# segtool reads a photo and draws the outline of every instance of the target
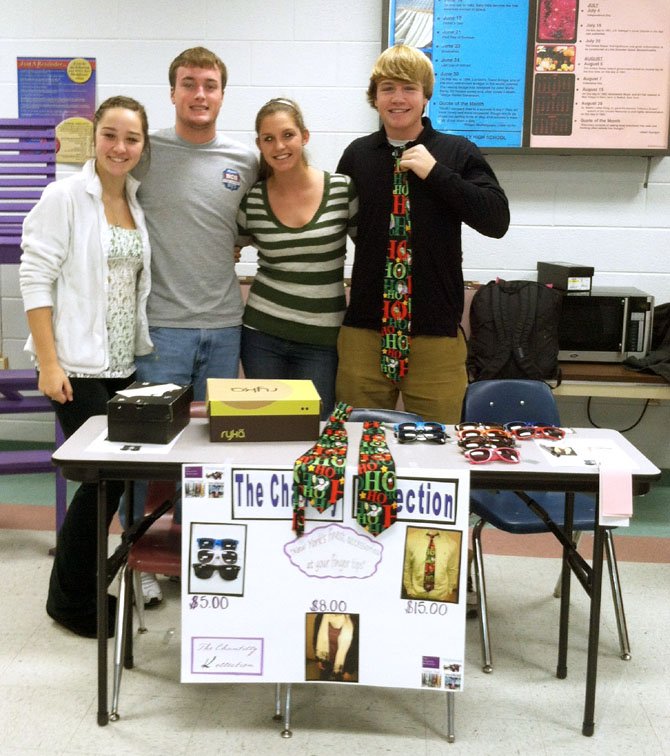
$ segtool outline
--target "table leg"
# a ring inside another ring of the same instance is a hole
[[[276,683],[275,688],[275,712],[272,720],[281,721],[282,717],[281,694],[281,683]]]
[[[455,693],[452,691],[447,691],[447,741],[451,743],[455,742],[455,726],[454,722],[455,718]]]
[[[571,575],[571,568],[569,560],[570,549],[564,544],[563,553],[561,579],[561,588],[558,656],[556,676],[560,679],[565,679],[567,675],[567,658],[569,623]],[[573,536],[574,506],[574,492],[565,492],[564,521],[564,535],[572,541]]]
[[[582,732],[586,737],[594,734],[594,717],[599,639],[602,578],[604,546],[604,529],[596,524],[593,543],[592,570],[592,585],[589,630],[587,668],[585,706]],[[596,501],[596,517],[598,517],[599,505]]]
[[[134,665],[133,648],[134,641],[133,636],[133,611],[132,607],[133,595],[133,577],[131,571],[129,578],[126,582],[126,597],[127,606],[131,607],[128,612],[124,629],[125,635],[125,643],[123,664],[126,669],[132,669]],[[124,497],[126,521],[126,527],[129,528],[134,524],[134,485],[133,481],[125,481],[124,488]],[[143,597],[137,596],[136,601],[140,601]],[[125,561],[127,564],[127,557]]]
[[[97,625],[98,647],[98,713],[97,717],[98,725],[103,726],[108,724],[109,718],[107,694],[108,683],[107,678],[108,607],[107,592],[107,565],[108,535],[106,517],[107,495],[107,485],[105,480],[98,480],[97,540]]]
[[[291,721],[291,706],[292,684],[288,683],[286,685],[284,711],[284,728],[281,732],[281,737],[287,739],[292,737],[292,730],[290,729]]]

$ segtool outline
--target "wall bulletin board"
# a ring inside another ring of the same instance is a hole
[[[670,153],[670,9],[666,0],[502,0],[389,0],[384,6],[383,32],[386,44],[403,43],[417,47],[431,57],[436,71],[436,87],[427,112],[437,130],[468,137],[485,152],[578,154],[583,153],[657,155]]]

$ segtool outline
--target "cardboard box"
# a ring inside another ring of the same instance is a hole
[[[537,262],[537,283],[548,284],[565,292],[590,292],[592,287],[592,280],[594,273],[594,267],[561,262]]]
[[[258,441],[315,441],[319,434],[320,397],[311,381],[299,380],[232,379],[207,379],[207,408],[210,421],[210,441],[217,442]]]
[[[155,384],[143,382],[133,382],[122,394],[118,394],[107,403],[108,423],[108,439],[115,442],[164,444],[169,442],[190,422],[190,404],[193,399],[193,386],[177,386],[173,384]]]

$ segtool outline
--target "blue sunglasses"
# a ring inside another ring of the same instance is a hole
[[[217,548],[225,550],[234,550],[237,548],[239,541],[232,539],[223,539],[201,538],[197,538],[198,549],[212,549]]]
[[[446,425],[437,422],[429,421],[424,422],[412,422],[400,423],[393,426],[395,436],[400,443],[416,441],[430,441],[438,443],[445,443],[447,438]]]

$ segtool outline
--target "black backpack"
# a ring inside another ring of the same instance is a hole
[[[471,381],[500,378],[520,378],[560,382],[558,330],[563,295],[558,291],[543,284],[525,280],[511,281],[495,280],[479,288],[472,300],[470,312],[470,326],[471,334],[468,345],[467,367]]]

